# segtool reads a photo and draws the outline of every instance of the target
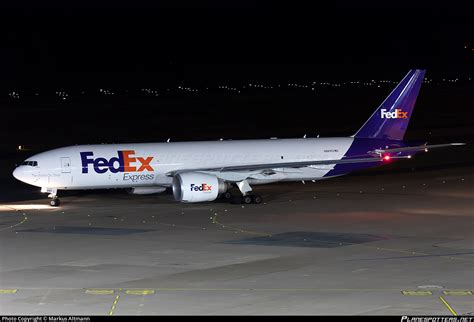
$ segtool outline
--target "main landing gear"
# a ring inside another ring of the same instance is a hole
[[[243,195],[235,196],[229,191],[228,191],[224,194],[224,198],[231,201],[232,203],[245,204],[258,204],[262,203],[262,198],[260,195],[251,193],[252,189],[246,180],[240,182],[239,183],[238,181],[237,186],[242,194]]]
[[[248,195],[242,196],[242,203],[247,204],[253,203],[255,204],[259,204],[262,202],[262,198],[260,195],[254,194],[250,194]]]
[[[263,200],[261,196],[257,194],[248,194],[244,196],[242,195],[234,195],[229,192],[224,193],[224,198],[228,200],[232,203],[239,204],[258,204],[262,203]]]

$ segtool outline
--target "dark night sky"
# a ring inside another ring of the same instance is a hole
[[[474,76],[474,10],[466,4],[430,1],[327,1],[282,2],[266,1],[118,1],[4,1],[0,6],[0,112],[2,116],[0,145],[11,151],[20,144],[36,149],[83,143],[161,141],[171,137],[176,140],[188,140],[226,138],[298,137],[304,135],[352,135],[392,89],[393,85],[344,87],[338,88],[320,86],[314,91],[305,91],[287,87],[270,91],[246,90],[240,93],[211,90],[192,94],[177,90],[178,85],[204,89],[224,84],[241,88],[250,82],[269,84],[305,83],[316,80],[337,82],[366,79],[399,81],[410,68],[428,68],[427,78],[461,78],[462,82],[425,85],[411,124],[423,140],[435,127],[473,128],[474,83],[467,78]],[[159,97],[140,97],[142,87],[158,89]],[[113,89],[117,96],[104,96],[100,88]],[[58,95],[57,91],[69,92],[68,100]],[[438,131],[440,142],[448,140]],[[12,92],[20,93],[16,99]]]
[[[34,86],[50,84],[80,85],[83,81],[114,83],[119,86],[139,83],[210,79],[239,80],[251,77],[264,79],[302,77],[317,74],[328,77],[334,68],[345,71],[349,75],[356,75],[362,71],[376,71],[380,77],[414,67],[428,68],[433,74],[453,75],[472,73],[474,52],[464,48],[465,44],[473,47],[474,23],[473,9],[465,5],[427,1],[414,5],[407,2],[365,1],[336,1],[310,6],[305,2],[239,1],[157,1],[127,2],[123,1],[77,2],[33,2],[28,5],[24,2],[3,4],[0,13],[0,36],[2,40],[0,56],[0,81],[5,85]]]

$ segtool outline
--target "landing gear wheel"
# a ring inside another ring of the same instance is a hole
[[[50,201],[50,205],[53,207],[58,207],[60,204],[60,200],[59,198],[55,198]]]
[[[242,197],[242,201],[244,204],[248,204],[252,203],[253,199],[252,201],[253,198],[251,196],[247,195],[248,196],[244,196]]]
[[[232,194],[230,192],[226,192],[224,195],[224,198],[228,200],[230,200],[232,198]]]
[[[252,198],[253,203],[258,204],[260,204],[262,201],[262,197],[259,195],[253,195]]]

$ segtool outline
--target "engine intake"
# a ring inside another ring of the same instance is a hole
[[[172,187],[173,195],[176,201],[187,202],[191,203],[196,202],[212,201],[217,199],[218,195],[226,192],[227,186],[225,182],[215,176],[207,174],[194,172],[195,173],[184,173],[175,175],[172,181]]]

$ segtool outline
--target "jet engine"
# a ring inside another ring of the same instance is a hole
[[[226,192],[227,186],[225,182],[213,175],[195,172],[188,173],[183,173],[175,175],[172,181],[172,187],[173,195],[176,201],[195,203],[196,202],[212,201],[217,199],[218,195]]]

